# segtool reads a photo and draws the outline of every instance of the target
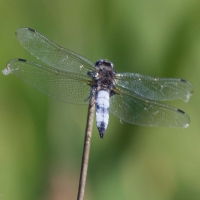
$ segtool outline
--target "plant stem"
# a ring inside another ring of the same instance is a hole
[[[87,123],[85,135],[84,145],[82,157],[82,162],[80,176],[79,182],[79,186],[77,200],[83,200],[84,196],[85,188],[87,173],[89,157],[90,149],[90,144],[92,133],[93,121],[94,117],[95,103],[95,98],[94,91],[91,92],[91,97],[89,106],[88,111]]]

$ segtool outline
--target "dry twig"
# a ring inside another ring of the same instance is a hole
[[[84,196],[85,187],[87,174],[88,165],[90,149],[90,144],[92,132],[93,122],[94,117],[95,103],[95,97],[94,92],[92,92],[89,106],[88,111],[87,123],[85,135],[84,147],[83,152],[82,159],[82,163],[80,176],[79,183],[78,195],[77,200],[83,200]]]

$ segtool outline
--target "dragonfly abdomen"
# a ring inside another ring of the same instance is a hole
[[[100,137],[103,138],[105,131],[106,131],[109,119],[109,109],[110,105],[109,100],[109,92],[105,90],[100,90],[97,92],[96,99],[96,119],[97,127],[99,131]]]

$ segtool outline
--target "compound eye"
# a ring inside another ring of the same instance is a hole
[[[100,63],[106,66],[111,67],[113,70],[114,66],[113,63],[107,60],[102,60],[102,63]]]
[[[100,65],[102,65],[100,64],[104,61],[103,60],[99,60],[95,63],[95,67],[98,67]]]

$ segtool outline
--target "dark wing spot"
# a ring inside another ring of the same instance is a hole
[[[31,28],[28,28],[29,31],[35,32],[35,30]]]
[[[185,114],[185,112],[179,109],[178,110],[180,113]]]
[[[26,62],[26,60],[24,59],[18,59],[18,61]]]
[[[187,82],[187,80],[183,79],[180,80],[183,82]]]

